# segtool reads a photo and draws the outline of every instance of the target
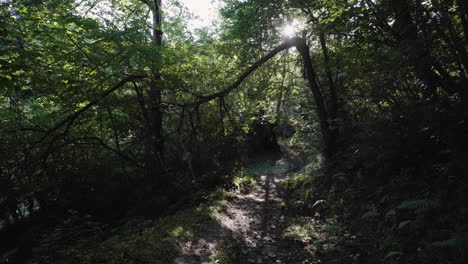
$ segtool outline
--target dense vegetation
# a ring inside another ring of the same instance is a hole
[[[344,251],[351,247],[360,252],[360,263],[464,263],[468,250],[468,120],[468,3],[462,0],[351,0],[223,0],[220,25],[189,31],[190,11],[176,0],[89,0],[7,1],[0,3],[0,250],[16,257],[17,262],[29,260],[41,234],[52,232],[54,225],[64,220],[91,217],[97,222],[115,226],[137,217],[156,218],[173,214],[204,202],[217,187],[234,188],[240,184],[238,176],[246,163],[257,155],[279,152],[278,141],[302,153],[308,163],[300,176],[284,185],[296,203],[296,214],[317,214],[317,201],[323,201],[320,214],[336,217],[341,223],[340,228],[359,235],[352,245],[342,246]],[[295,26],[292,35],[285,36],[285,27]]]

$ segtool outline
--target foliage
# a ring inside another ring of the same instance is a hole
[[[189,32],[189,11],[177,1],[112,0],[12,1],[0,2],[0,230],[9,236],[1,241],[0,250],[9,252],[42,238],[23,239],[15,232],[44,221],[51,243],[58,243],[50,226],[67,219],[90,232],[101,225],[70,217],[70,211],[99,218],[104,222],[140,215],[156,217],[181,208],[197,194],[212,191],[221,186],[242,189],[253,188],[259,176],[289,172],[290,168],[281,168],[265,161],[248,160],[264,140],[254,124],[268,124],[269,139],[279,137],[281,143],[308,157],[309,164],[296,178],[283,184],[292,199],[284,204],[292,212],[305,216],[334,215],[342,224],[328,224],[329,235],[336,236],[346,231],[365,234],[356,242],[359,252],[368,262],[413,263],[460,263],[466,256],[467,189],[468,73],[468,13],[465,1],[434,0],[430,1],[250,0],[224,0],[219,27]],[[184,218],[207,221],[207,214],[189,209],[159,220],[129,222],[122,237],[104,238],[91,249],[81,242],[77,261],[98,262],[116,251],[114,262],[136,262],[155,258],[171,262],[182,242],[191,240],[198,227]],[[270,59],[241,81],[235,83],[249,66],[282,43],[299,39],[304,41],[302,48],[285,51]],[[281,28],[295,21],[298,26],[296,39],[282,36]],[[229,256],[236,246],[227,246],[223,261],[233,261]],[[213,215],[224,207],[220,205],[211,208]],[[248,169],[241,169],[248,161],[256,165]],[[236,87],[227,94],[221,93],[227,87]]]

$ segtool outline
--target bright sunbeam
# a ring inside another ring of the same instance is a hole
[[[280,30],[281,34],[283,38],[291,38],[297,35],[304,26],[304,23],[297,20],[293,20],[293,21],[288,22],[283,25]]]
[[[290,24],[283,26],[281,30],[281,33],[283,37],[291,38],[296,35],[297,31],[295,27],[291,24]]]

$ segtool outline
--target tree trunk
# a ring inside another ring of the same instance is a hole
[[[326,109],[325,102],[324,98],[317,81],[317,77],[315,72],[309,52],[309,48],[304,39],[300,38],[294,38],[294,44],[301,56],[303,60],[305,73],[311,90],[314,97],[315,102],[320,125],[324,143],[324,154],[329,158],[331,157],[335,149],[334,145],[335,143],[335,139],[331,133],[328,121],[329,116]]]
[[[463,34],[466,42],[468,43],[468,2],[467,4],[466,0],[458,0],[457,2],[458,6],[457,10],[460,17],[463,30]]]
[[[324,33],[320,31],[319,36],[319,38],[323,55],[324,57],[324,64],[326,72],[328,82],[330,97],[327,104],[328,108],[329,118],[334,120],[337,116],[337,99],[336,88],[333,79],[333,77],[330,66],[330,61],[328,48],[326,44],[326,38]]]
[[[324,154],[329,158],[330,158],[335,149],[335,139],[329,128],[328,118],[329,116],[326,109],[325,100],[317,82],[317,77],[314,70],[309,52],[309,48],[305,41],[303,38],[296,37],[288,41],[281,44],[247,68],[238,78],[235,82],[230,85],[225,89],[210,95],[204,96],[198,96],[197,101],[187,104],[181,106],[186,107],[194,107],[196,108],[203,104],[215,99],[225,97],[236,88],[254,71],[263,64],[280,52],[288,49],[293,46],[295,46],[303,59],[304,69],[309,85],[314,97],[322,133],[324,144]]]
[[[152,35],[152,42],[151,44],[155,49],[156,54],[154,60],[151,64],[151,80],[149,84],[149,113],[148,113],[150,125],[147,132],[147,139],[145,159],[145,173],[146,178],[151,180],[153,184],[157,184],[161,182],[161,175],[163,171],[164,157],[163,152],[164,148],[163,135],[163,125],[162,127],[163,113],[161,107],[161,103],[162,93],[160,68],[161,60],[160,50],[162,46],[162,27],[161,0],[153,0],[152,2],[146,1],[142,1],[149,6],[153,16]]]

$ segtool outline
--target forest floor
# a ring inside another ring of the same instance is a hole
[[[332,217],[320,215],[318,208],[305,208],[301,198],[290,190],[291,186],[304,183],[301,179],[305,174],[299,171],[301,165],[292,164],[290,159],[285,159],[284,154],[282,159],[261,158],[251,163],[234,182],[234,187],[229,190],[222,189],[206,194],[203,203],[180,210],[173,214],[157,219],[135,218],[118,227],[107,227],[88,218],[72,216],[52,231],[42,236],[33,251],[33,257],[30,263],[103,263],[210,264],[240,264],[283,263],[287,264],[318,263],[342,263],[345,258],[347,263],[356,263],[356,257],[343,248],[343,238],[351,238]]]
[[[197,238],[189,242],[182,247],[181,255],[175,259],[175,264],[191,264],[200,263],[204,264],[219,263],[280,263],[291,264],[328,262],[333,263],[339,259],[343,260],[342,256],[344,252],[336,252],[335,246],[343,239],[337,237],[337,226],[332,218],[324,218],[316,211],[313,216],[301,215],[294,209],[298,206],[293,204],[301,201],[293,201],[289,199],[288,182],[294,179],[298,175],[290,170],[298,164],[291,164],[291,160],[283,158],[270,163],[271,167],[255,171],[259,174],[256,184],[249,189],[238,192],[232,192],[230,197],[223,210],[214,215],[216,224],[198,234]],[[351,255],[348,259],[349,263],[354,263],[356,256]]]
[[[227,258],[235,259],[240,263],[308,263],[307,259],[308,253],[300,243],[294,243],[293,239],[284,236],[284,232],[288,225],[287,217],[284,212],[286,203],[279,187],[280,183],[288,179],[293,174],[279,174],[261,175],[257,184],[250,191],[238,193],[230,200],[224,212],[215,216],[220,225],[200,234],[196,241],[187,243],[181,256],[176,259],[176,264],[209,263],[218,263]]]

